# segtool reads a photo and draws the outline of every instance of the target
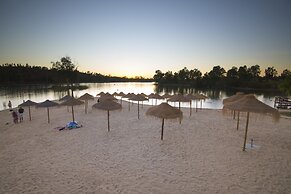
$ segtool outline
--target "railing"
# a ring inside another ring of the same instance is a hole
[[[291,100],[288,98],[277,96],[276,98],[275,96],[274,107],[275,107],[279,109],[290,109],[291,107]]]

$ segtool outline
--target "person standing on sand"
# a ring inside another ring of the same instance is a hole
[[[10,100],[9,99],[8,106],[11,111],[12,107],[12,104]]]
[[[24,110],[21,106],[18,110],[19,116],[19,122],[23,122],[23,116]]]
[[[13,119],[13,120],[15,124],[18,123],[18,115],[16,111],[14,109],[12,113]]]

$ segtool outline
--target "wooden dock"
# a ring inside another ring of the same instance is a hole
[[[291,100],[289,98],[277,96],[276,95],[274,103],[274,107],[280,109],[291,109]]]

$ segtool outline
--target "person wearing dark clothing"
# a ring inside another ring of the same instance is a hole
[[[12,113],[13,119],[13,120],[15,124],[18,123],[18,115],[16,111],[14,109]]]

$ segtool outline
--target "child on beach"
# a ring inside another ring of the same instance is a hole
[[[19,116],[19,121],[22,122],[23,122],[23,116],[24,110],[21,106],[18,110]]]

